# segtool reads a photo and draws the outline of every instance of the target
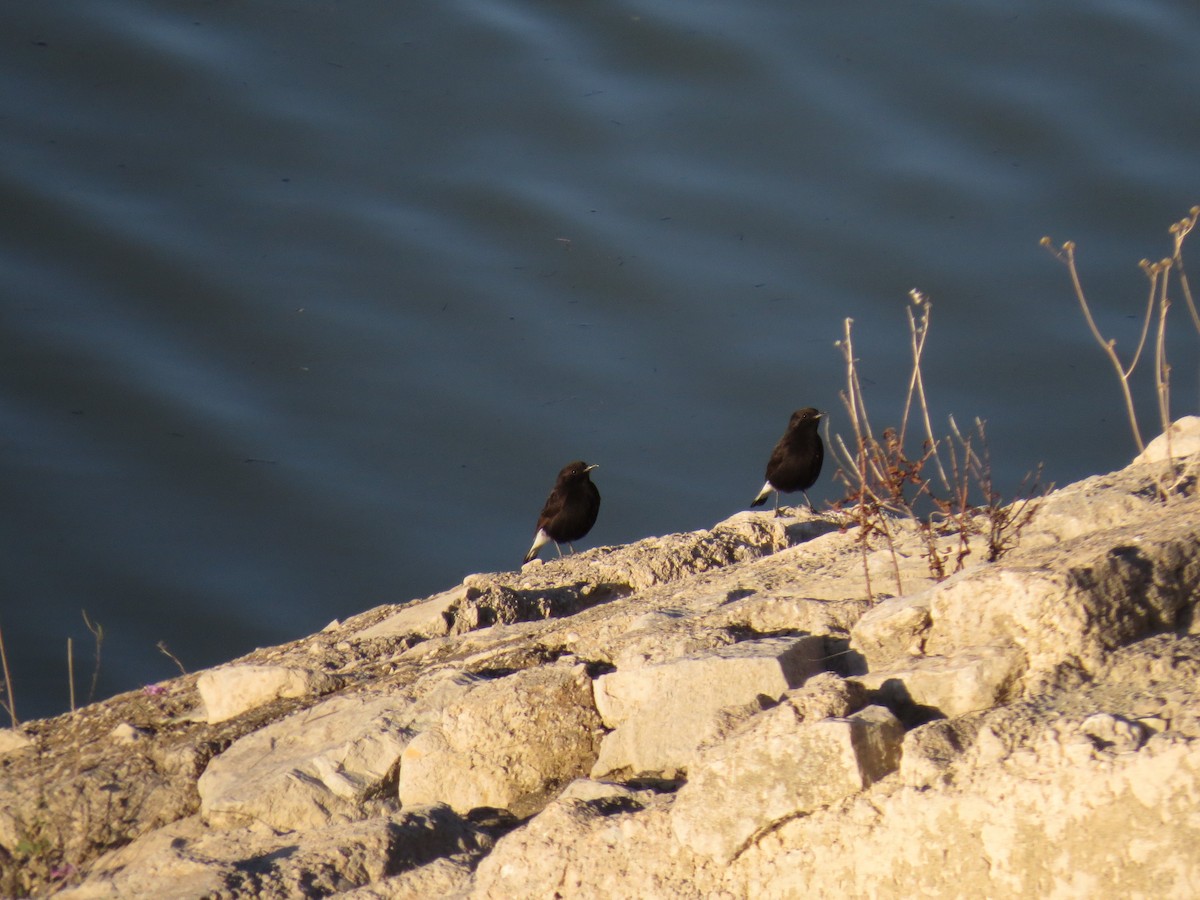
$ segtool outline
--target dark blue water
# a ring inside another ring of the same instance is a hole
[[[842,361],[833,345],[849,315],[877,426],[896,418],[908,363],[904,311],[910,287],[934,298],[934,323],[924,371],[937,417],[987,418],[995,474],[1008,489],[1039,462],[1057,483],[1123,465],[1133,452],[1112,372],[1084,328],[1063,269],[1036,245],[1042,234],[1075,241],[1100,323],[1126,348],[1134,342],[1146,284],[1136,262],[1170,253],[1166,228],[1200,200],[1200,8],[1193,2],[719,2],[196,2],[53,0],[0,6],[0,616],[21,718],[67,708],[66,638],[75,639],[78,695],[87,697],[94,649],[80,610],[104,628],[97,697],[176,674],[160,640],[191,670],[307,633],[370,606],[428,595],[472,573],[516,566],[557,469],[575,457],[594,462],[605,505],[587,547],[709,525],[743,508],[761,484],[766,455],[796,406],[819,405],[844,430]],[[1197,410],[1197,339],[1178,304],[1172,329],[1176,413]],[[812,497],[832,501],[842,493],[827,471]],[[1148,380],[1138,390],[1152,430]]]

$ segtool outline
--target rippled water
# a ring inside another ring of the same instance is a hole
[[[23,718],[67,707],[66,638],[75,638],[77,692],[87,697],[94,645],[79,611],[104,627],[97,697],[174,674],[160,640],[191,670],[306,633],[372,605],[426,595],[470,573],[516,566],[557,469],[577,456],[595,463],[605,505],[587,546],[706,526],[744,507],[760,485],[766,456],[794,407],[812,404],[841,415],[842,363],[833,345],[849,315],[878,424],[894,417],[907,362],[904,310],[908,288],[922,288],[936,304],[925,370],[937,417],[987,418],[994,469],[1009,488],[1040,460],[1057,483],[1121,465],[1133,453],[1112,374],[1084,328],[1063,271],[1036,243],[1043,234],[1075,239],[1101,325],[1130,346],[1145,288],[1136,261],[1169,253],[1166,227],[1200,199],[1199,10],[1193,2],[700,2],[186,3],[54,1],[0,6],[0,618]],[[1175,309],[1175,411],[1196,411],[1198,342]],[[841,495],[827,471],[813,499]]]

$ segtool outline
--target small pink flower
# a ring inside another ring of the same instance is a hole
[[[75,874],[76,868],[71,864],[67,863],[60,866],[55,866],[50,870],[49,877],[53,880],[63,880],[68,878]]]
[[[143,691],[146,695],[153,696],[159,696],[164,694],[168,691],[165,686],[157,684],[153,685],[147,685],[143,687]]]

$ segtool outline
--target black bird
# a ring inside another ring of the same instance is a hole
[[[801,490],[813,513],[815,509],[805,490],[815,483],[821,471],[824,453],[823,443],[818,432],[818,426],[823,414],[814,408],[809,407],[797,410],[792,414],[787,429],[773,450],[766,468],[767,481],[760,492],[750,505],[754,507],[762,505],[771,491],[775,491],[775,515],[779,516],[779,493]]]
[[[567,543],[573,553],[572,542],[585,536],[591,529],[596,521],[600,504],[600,493],[590,479],[589,472],[599,466],[575,460],[562,469],[538,519],[534,541],[523,562],[527,563],[536,557],[541,547],[553,540],[561,558],[561,543]]]

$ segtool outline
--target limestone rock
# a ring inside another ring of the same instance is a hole
[[[200,675],[197,684],[210,723],[222,722],[247,711],[281,698],[293,698],[326,693],[336,688],[340,682],[335,677],[313,670],[282,666],[232,665],[208,670]]]
[[[171,900],[209,896],[250,896],[272,900],[287,900],[299,896],[327,896],[370,884],[383,884],[401,872],[418,872],[430,861],[440,859],[447,865],[458,867],[465,882],[466,862],[492,846],[489,837],[440,806],[299,833],[256,833],[244,835],[206,830],[196,819],[184,820],[99,859],[85,885],[57,894],[69,900],[89,900],[116,897],[151,897]],[[422,879],[426,888],[448,880]]]
[[[719,723],[718,714],[726,707],[743,705],[761,696],[776,700],[821,668],[825,643],[817,636],[770,638],[738,643],[706,653],[691,655],[670,662],[613,672],[600,677],[596,684],[596,705],[606,725],[615,729],[605,737],[591,777],[598,778],[623,769],[635,773],[670,773],[687,767],[697,748]]]
[[[57,896],[70,900],[106,900],[113,897],[128,897],[152,896],[166,900],[183,900],[204,896],[217,896],[226,885],[226,878],[221,866],[212,860],[188,852],[188,844],[201,836],[202,828],[195,818],[181,820],[151,833],[143,838],[102,857],[93,865],[87,881],[82,885],[59,892]]]
[[[623,635],[613,637],[609,642],[609,654],[615,667],[624,671],[675,661],[684,657],[700,655],[736,644],[736,637],[725,629],[714,628],[701,617],[681,610],[662,609],[640,615],[631,622]],[[605,703],[605,698],[600,696],[598,702]]]
[[[846,680],[831,672],[825,672],[812,676],[798,689],[789,690],[785,695],[783,702],[794,710],[801,721],[813,722],[828,718],[837,718],[849,716],[867,705],[867,693],[855,680]]]
[[[985,645],[966,648],[949,657],[933,656],[913,657],[853,678],[865,687],[877,693],[889,706],[904,713],[906,719],[916,721],[935,716],[953,717],[991,708],[1009,698],[1024,671],[1025,657],[1016,647]]]
[[[905,735],[902,747],[899,775],[904,784],[916,787],[924,787],[945,779],[953,766],[961,759],[966,748],[973,743],[979,726],[979,717],[966,716],[954,720],[942,719],[933,721],[913,729]]]
[[[352,636],[354,640],[364,641],[415,634],[430,637],[449,634],[453,608],[466,599],[467,591],[465,585],[460,586],[423,600],[407,604],[388,617],[370,626],[354,632]]]
[[[714,618],[714,624],[762,633],[792,632],[819,635],[844,635],[873,606],[865,596],[846,596],[835,599],[813,596],[815,586],[806,582],[796,585],[774,584],[771,579],[764,587],[732,592],[721,615]]]
[[[642,590],[768,555],[831,530],[830,523],[805,511],[799,520],[748,512],[738,513],[709,530],[647,538],[614,552],[614,548],[601,548],[590,552],[592,565],[599,580],[628,583],[633,590]]]
[[[1022,553],[1049,546],[1055,546],[1104,530],[1122,527],[1145,516],[1153,514],[1159,508],[1155,490],[1145,470],[1126,469],[1113,473],[1088,478],[1047,495],[1038,502],[1036,512],[1020,536],[1019,549]]]
[[[694,851],[722,863],[730,862],[757,833],[785,818],[806,813],[860,791],[897,768],[903,728],[886,708],[873,706],[845,718],[804,723],[793,707],[785,704],[760,714],[747,729],[700,757],[689,771],[689,781],[680,789],[671,812],[671,827],[679,840]]]
[[[1097,748],[1117,752],[1128,752],[1138,750],[1150,736],[1150,731],[1145,725],[1137,721],[1131,721],[1123,716],[1106,713],[1097,713],[1090,716],[1080,724],[1080,732],[1090,738]]]
[[[1023,555],[1016,561],[974,571],[931,592],[931,626],[925,644],[926,654],[948,656],[965,647],[1009,644],[1020,649],[1026,658],[1025,689],[1034,688],[1065,664],[1090,675],[1098,670],[1106,653],[1149,632],[1176,628],[1183,611],[1196,601],[1195,585],[1200,582],[1200,518],[1180,510],[1174,515],[1155,514],[1134,534],[1115,541],[1104,533]]]
[[[152,735],[145,729],[141,729],[123,721],[113,728],[109,735],[112,740],[121,744],[131,745],[147,742]]]
[[[958,765],[952,784],[874,791],[848,808],[824,810],[784,823],[769,840],[747,851],[744,866],[759,873],[756,897],[907,896],[1068,896],[1072,897],[1193,896],[1200,881],[1200,860],[1195,852],[1200,831],[1194,812],[1200,792],[1200,742],[1154,737],[1138,752],[1110,753],[1065,734],[1021,744],[975,770]],[[831,847],[847,848],[844,852],[824,852]]]
[[[32,741],[27,736],[17,729],[11,728],[0,729],[0,755],[24,749],[32,746]]]
[[[924,641],[930,626],[931,591],[927,590],[915,594],[886,599],[867,610],[851,629],[851,647],[863,656],[870,670],[901,660],[921,655],[924,648]]]
[[[852,647],[862,655],[868,670],[863,682],[874,688],[887,687],[890,697],[955,715],[985,708],[1057,680],[1067,668],[1086,676],[1095,673],[1108,652],[1147,633],[1179,626],[1195,601],[1194,586],[1200,578],[1200,509],[1193,499],[1172,503],[1167,515],[1147,491],[1128,491],[1133,484],[1148,485],[1125,473],[1109,492],[1139,497],[1135,533],[1102,530],[1055,544],[1018,552],[996,564],[968,570],[915,595],[885,600],[862,617],[852,630]]]
[[[462,814],[483,806],[507,809],[519,817],[543,806],[551,792],[587,772],[595,759],[601,723],[593,705],[591,680],[582,666],[547,666],[480,683],[444,709],[437,724],[423,731],[404,749],[399,774],[399,796],[403,806],[445,803]]]
[[[1161,461],[1170,458],[1190,457],[1200,452],[1200,416],[1185,416],[1173,422],[1167,431],[1152,440],[1133,462],[1137,465]]]
[[[572,782],[559,794],[558,799],[563,800],[573,799],[587,802],[614,799],[636,801],[640,793],[618,783],[599,781],[586,778],[579,778]]]
[[[571,898],[575,900],[608,900],[614,896],[655,898],[720,896],[713,890],[719,876],[713,864],[678,844],[671,832],[669,814],[670,798],[659,798],[648,805],[628,804],[615,805],[609,801],[557,800],[523,826],[500,839],[491,853],[480,862],[466,896],[478,900],[510,900],[514,898]]]
[[[468,689],[464,682],[447,676],[419,702],[405,696],[337,696],[244,737],[211,762],[198,783],[202,812],[209,823],[221,828],[258,822],[280,830],[301,830],[365,818],[380,801],[367,801],[382,794],[388,781],[394,784],[395,769],[401,754],[425,718],[436,713],[444,703]]]
[[[472,877],[472,867],[469,862],[443,857],[417,868],[338,894],[339,900],[429,900],[433,898],[447,898],[460,896]]]

